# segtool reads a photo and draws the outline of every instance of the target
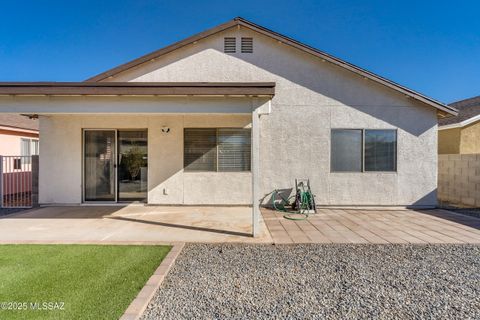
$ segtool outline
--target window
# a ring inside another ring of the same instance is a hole
[[[30,164],[31,160],[30,156],[39,154],[39,141],[35,139],[21,138],[21,156],[24,157],[22,162],[26,164]]]
[[[218,171],[226,172],[227,171],[233,172],[238,171],[250,171],[251,160],[251,141],[250,130],[242,129],[218,129]]]
[[[216,171],[217,166],[216,159],[217,161],[216,140],[216,129],[184,129],[184,169],[190,171]]]
[[[21,169],[21,165],[22,163],[21,158],[14,158],[13,167],[14,170],[19,170]]]
[[[224,53],[236,53],[236,38],[234,37],[225,37],[224,40]]]
[[[241,39],[241,52],[244,53],[253,53],[253,38],[249,38],[243,37]]]
[[[23,138],[21,140],[21,156],[30,156],[31,154],[31,139],[27,139]]]
[[[396,171],[396,130],[365,130],[365,171]]]
[[[331,141],[331,163],[332,171],[339,172],[362,172],[362,130],[353,130],[347,129],[345,130],[332,130]]]
[[[251,133],[249,129],[226,128],[217,129],[213,128],[189,128],[184,130],[184,165],[185,171],[207,171],[230,172],[250,171],[251,155]]]
[[[374,171],[381,171],[383,172],[396,171],[397,145],[397,134],[396,130],[379,130],[345,129],[332,129],[331,134],[331,172],[351,172]]]
[[[34,155],[39,155],[39,140],[35,140],[33,138],[31,141],[31,154]]]

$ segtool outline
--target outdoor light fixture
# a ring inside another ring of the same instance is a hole
[[[165,126],[163,126],[161,130],[162,130],[162,132],[166,134],[170,132],[170,128]]]

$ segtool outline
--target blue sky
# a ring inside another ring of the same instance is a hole
[[[441,101],[448,103],[480,94],[480,1],[474,1],[270,1],[261,0],[249,1],[178,1],[101,1],[0,1],[0,81],[81,81],[115,66],[236,17],[240,16],[334,55]]]

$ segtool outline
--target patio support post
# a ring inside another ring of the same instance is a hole
[[[259,103],[258,98],[253,98],[252,115],[252,124],[251,137],[252,141],[251,150],[252,151],[251,158],[252,188],[252,233],[253,237],[259,236],[260,230],[260,207],[261,203],[260,176],[260,135],[261,127],[260,119],[261,115],[267,115],[271,113],[271,99],[261,104]]]
[[[260,181],[259,176],[259,162],[260,153],[259,155],[260,131],[260,116],[256,107],[252,113],[252,132],[251,130],[252,142],[251,168],[252,178],[252,233],[253,237],[257,237],[259,234],[259,229],[260,207],[259,198],[259,185]]]

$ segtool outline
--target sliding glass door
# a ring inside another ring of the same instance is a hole
[[[84,130],[84,201],[89,202],[142,201],[146,201],[147,195],[147,169],[148,165],[147,152],[147,130],[91,130]]]
[[[147,197],[147,130],[118,130],[118,201],[144,201]]]
[[[115,140],[116,130],[84,130],[84,201],[116,201],[115,174],[115,157],[116,153],[115,148],[116,145]]]

